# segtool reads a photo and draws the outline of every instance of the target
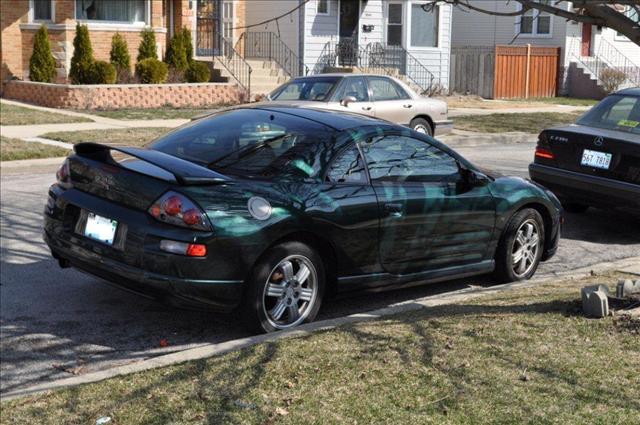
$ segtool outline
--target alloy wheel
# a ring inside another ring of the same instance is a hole
[[[512,251],[512,263],[513,271],[516,276],[521,277],[527,274],[535,267],[538,256],[540,237],[540,230],[537,222],[532,219],[528,219],[521,224],[516,233],[516,237],[514,240]]]
[[[276,329],[284,329],[296,326],[306,319],[316,301],[318,292],[318,278],[316,270],[311,261],[306,257],[299,255],[292,255],[282,260],[274,267],[269,275],[264,289],[262,307],[268,322]]]
[[[413,129],[417,132],[422,134],[426,134],[429,135],[430,133],[426,126],[422,124],[417,124]]]

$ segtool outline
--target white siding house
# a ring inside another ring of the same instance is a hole
[[[425,73],[430,75],[434,83],[444,88],[448,87],[451,38],[452,8],[448,5],[441,5],[432,12],[424,11],[421,6],[429,2],[423,0],[309,0],[293,15],[278,20],[278,24],[272,23],[258,31],[278,31],[283,41],[297,54],[312,73],[322,72],[328,65],[327,60],[333,53],[334,66],[345,66],[343,55],[346,46],[359,57],[373,50],[391,56],[389,52],[393,50],[394,60],[398,63],[390,64],[388,59],[379,59],[376,63],[385,67],[393,66],[410,81],[420,85]],[[255,0],[247,2],[246,25],[264,21],[293,9],[302,2],[298,0]],[[357,67],[362,64],[353,62],[345,65]]]
[[[640,81],[640,47],[612,29],[599,27],[568,21],[558,16],[530,11],[524,19],[519,16],[496,16],[454,8],[453,15],[452,48],[473,46],[490,47],[497,45],[522,45],[529,44],[533,46],[556,47],[561,48],[559,82],[560,94],[588,95],[588,90],[592,89],[598,92],[598,70],[607,67],[614,67],[623,69],[632,76],[627,85]],[[471,0],[472,5],[496,12],[515,12],[520,7],[518,3],[504,0],[487,1]],[[568,10],[572,7],[570,3],[559,3]],[[571,93],[578,89],[581,93]]]

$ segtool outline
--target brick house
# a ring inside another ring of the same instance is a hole
[[[57,82],[63,83],[67,81],[73,49],[76,22],[88,25],[95,58],[108,61],[112,37],[117,32],[125,37],[134,63],[137,54],[141,30],[146,27],[152,28],[156,34],[157,48],[160,59],[164,56],[167,42],[176,30],[185,27],[192,29],[199,53],[206,53],[206,46],[210,44],[216,29],[226,37],[235,38],[233,28],[244,24],[245,0],[0,0],[0,17],[2,33],[1,44],[1,76],[3,84],[7,79],[14,78],[28,80],[29,62],[32,52],[34,35],[43,23],[47,25],[53,53],[57,63],[58,73]]]

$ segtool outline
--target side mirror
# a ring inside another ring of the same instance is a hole
[[[269,92],[267,95],[266,93],[266,98],[268,101],[272,101],[271,95]]]
[[[345,98],[341,99],[340,104],[342,106],[346,107],[350,104],[349,103],[355,102],[358,100],[353,96],[346,96]]]
[[[468,168],[458,161],[458,165],[462,179],[467,186],[468,187],[474,187],[485,186],[491,181],[489,177],[477,171]]]

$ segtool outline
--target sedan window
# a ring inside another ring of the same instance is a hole
[[[339,101],[349,96],[351,96],[355,98],[357,102],[365,102],[369,101],[368,87],[366,81],[363,77],[351,77],[344,80],[334,96],[334,101]]]
[[[329,95],[340,78],[338,77],[321,77],[317,78],[307,78],[290,81],[272,92],[270,96],[271,100],[293,100],[316,101],[326,101]]]
[[[383,77],[370,77],[369,81],[374,101],[385,101],[407,99],[409,98],[408,94],[400,87],[391,80]]]
[[[640,134],[640,97],[617,95],[610,95],[593,108],[577,121],[578,124],[588,126],[629,132],[636,134]]]
[[[372,181],[415,182],[456,181],[459,176],[459,170],[457,161],[447,153],[424,141],[403,136],[385,136],[375,138],[361,145]]]

